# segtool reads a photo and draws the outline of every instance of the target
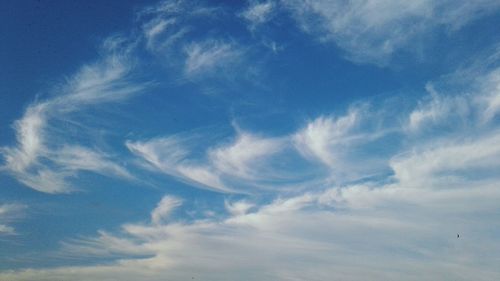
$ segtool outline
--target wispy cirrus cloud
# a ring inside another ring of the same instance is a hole
[[[490,95],[494,79],[490,79],[497,69],[479,71],[473,81],[483,81],[484,76],[488,83],[471,84],[471,89],[442,98],[443,93],[428,88],[432,99],[424,98],[413,111],[402,113],[403,121],[397,137],[406,138],[405,144],[387,158],[386,163],[394,173],[383,180],[368,180],[338,184],[329,183],[290,195],[278,196],[270,202],[263,203],[256,199],[224,200],[225,214],[188,220],[177,220],[169,215],[182,204],[179,198],[165,196],[151,212],[150,222],[127,223],[116,233],[100,231],[97,236],[64,243],[61,251],[84,255],[115,258],[115,262],[107,265],[79,266],[2,273],[5,278],[29,280],[67,276],[67,272],[96,279],[119,277],[124,280],[159,280],[189,276],[211,280],[231,280],[243,275],[258,280],[269,278],[284,280],[364,279],[368,276],[375,280],[399,279],[422,280],[422,271],[429,280],[445,277],[451,280],[489,280],[500,275],[495,266],[499,260],[495,233],[498,223],[492,213],[499,212],[500,191],[498,187],[499,132],[494,119],[484,123],[482,113],[489,103],[467,102],[467,121],[463,127],[454,127],[455,132],[431,130],[450,120],[454,122],[456,99],[481,100]],[[367,114],[372,119],[380,116],[368,110],[361,111],[353,107],[343,117],[320,117],[276,144],[270,139],[260,138],[241,131],[235,141],[209,149],[203,165],[223,179],[225,173],[240,175],[241,181],[252,175],[247,169],[254,169],[249,164],[267,154],[275,155],[277,148],[294,144],[299,155],[338,169],[336,161],[352,161],[351,151],[338,144],[350,144],[362,132],[366,133]],[[171,137],[152,141],[128,143],[130,150],[158,169],[173,170],[184,162],[192,164],[189,140]],[[416,112],[425,112],[448,107],[439,118],[422,119],[417,132],[406,130]],[[338,157],[337,151],[349,151]],[[216,274],[221,267],[225,275]],[[399,271],[389,270],[396,265]],[[378,143],[380,149],[387,143]],[[361,138],[360,146],[367,142]]]
[[[462,127],[452,134],[424,135],[425,141],[411,142],[416,133],[405,130],[406,123],[401,124],[400,137],[408,138],[406,146],[401,146],[387,163],[394,172],[386,180],[323,186],[293,195],[280,196],[268,203],[227,199],[224,203],[226,213],[189,220],[179,220],[169,215],[181,205],[181,200],[170,196],[163,197],[144,222],[131,222],[123,224],[120,230],[115,232],[99,231],[96,236],[67,241],[62,244],[61,255],[105,258],[115,260],[104,264],[0,272],[0,277],[11,280],[96,279],[146,280],[180,279],[187,277],[210,280],[233,280],[244,275],[250,280],[274,279],[283,280],[367,279],[378,280],[423,280],[443,279],[448,280],[491,280],[500,275],[496,265],[499,261],[495,230],[499,226],[492,214],[499,212],[498,165],[498,130],[489,130],[498,126],[492,119],[485,125],[477,114],[465,115],[472,127],[479,131],[472,136]],[[336,162],[336,143],[347,143],[363,132],[365,118],[357,114],[371,114],[352,109],[343,117],[317,119],[290,136],[291,141],[300,137],[304,157],[314,159],[326,166]],[[240,132],[235,141],[209,149],[203,165],[220,174],[248,175],[249,163],[280,146],[266,139]],[[156,169],[179,174],[178,167],[196,161],[191,159],[190,139],[169,137],[146,141],[126,143],[129,149]],[[436,108],[432,101],[424,100],[414,110],[424,112]],[[419,126],[439,126],[438,119],[423,119]],[[468,103],[470,112],[482,112],[483,103]],[[438,98],[445,108],[454,107],[454,99]],[[473,100],[480,99],[490,92],[478,91],[473,94]],[[322,152],[331,154],[331,162],[321,159]],[[405,112],[406,120],[411,120],[412,112]],[[346,161],[353,160],[348,153],[343,156]],[[485,73],[483,77],[488,78],[494,69]],[[453,115],[443,114],[443,121]]]
[[[146,84],[141,84],[128,79],[132,65],[127,55],[130,45],[119,38],[109,38],[103,45],[103,51],[107,52],[102,59],[95,63],[83,66],[79,72],[55,89],[55,93],[48,99],[35,102],[26,109],[23,117],[14,123],[14,128],[16,132],[17,145],[10,147],[2,147],[0,151],[5,161],[1,169],[11,174],[22,183],[40,192],[53,193],[70,192],[74,189],[69,180],[80,171],[88,171],[130,179],[131,175],[122,167],[115,163],[107,153],[75,143],[68,142],[64,131],[58,130],[56,123],[62,121],[69,127],[69,120],[76,114],[84,111],[90,107],[124,100],[144,89]]]
[[[262,2],[254,1],[250,1],[248,8],[243,11],[241,15],[249,24],[250,29],[252,30],[256,28],[260,25],[265,23],[271,19],[276,8],[276,3],[272,1],[266,1]]]
[[[442,96],[434,89],[432,84],[428,84],[426,87],[427,92],[429,93],[429,97],[421,101],[417,108],[411,112],[406,128],[407,131],[415,133],[421,132],[448,122],[452,118],[456,120],[459,124],[466,120],[471,112],[469,112],[470,109],[467,103],[469,102],[465,96]]]
[[[182,204],[182,201],[174,197],[170,197],[166,196],[162,198],[162,199],[158,204],[156,208],[151,212],[151,222],[154,224],[160,224],[166,220],[174,209]]]
[[[265,160],[282,151],[286,145],[286,139],[272,138],[264,138],[256,136],[246,132],[239,132],[238,136],[235,138],[234,142],[210,149],[208,153],[210,161],[215,168],[222,173],[233,176],[251,180],[256,179],[264,173]]]
[[[293,16],[303,30],[314,35],[325,41],[333,41],[346,52],[348,58],[357,62],[367,62],[382,65],[387,64],[393,54],[404,49],[408,51],[408,47],[424,40],[428,31],[438,28],[445,28],[450,32],[454,32],[473,20],[497,10],[500,6],[497,1],[488,0],[471,2],[467,1],[429,1],[425,0],[408,2],[394,1],[321,1],[283,0],[282,4],[291,11]]]
[[[485,79],[480,81],[479,87],[484,93],[484,95],[478,98],[476,101],[485,108],[482,114],[482,120],[485,122],[489,122],[497,116],[499,115],[500,111],[500,69],[496,69],[496,70],[489,73]],[[500,56],[500,51],[496,54]]]
[[[208,166],[203,164],[197,159],[189,160],[190,152],[187,139],[171,136],[172,137],[159,138],[143,141],[127,141],[126,146],[131,152],[145,161],[146,167],[174,177],[187,182],[193,185],[210,189],[221,192],[231,192],[232,190],[223,184],[219,176]]]
[[[19,218],[23,213],[26,206],[19,204],[15,204],[11,203],[9,204],[3,203],[5,204],[0,204],[0,235],[11,235],[16,234],[14,227],[10,226],[9,223]]]
[[[438,92],[429,84],[426,89],[431,95],[422,99],[411,112],[400,112],[401,116],[392,117],[393,112],[385,109],[372,110],[367,103],[353,105],[344,115],[320,116],[290,134],[272,138],[262,138],[248,132],[239,131],[233,142],[225,142],[206,148],[201,157],[192,155],[194,142],[188,138],[170,137],[127,143],[128,149],[154,168],[164,173],[192,183],[226,192],[244,192],[247,187],[269,187],[277,191],[284,178],[288,185],[307,185],[308,180],[296,174],[297,166],[291,165],[287,156],[296,155],[295,161],[310,160],[300,169],[322,170],[309,183],[314,186],[320,181],[342,185],[358,181],[364,181],[393,174],[392,178],[412,186],[425,184],[418,179],[441,181],[452,178],[453,171],[458,170],[461,163],[487,163],[496,157],[496,136],[491,131],[492,127],[482,125],[482,113],[489,105],[476,102],[492,94],[484,89],[493,87],[473,88],[478,90],[473,96],[468,91],[445,95]],[[478,138],[464,141],[464,133],[474,128]],[[463,125],[442,129],[451,121]],[[448,163],[453,163],[456,168],[446,168]],[[484,79],[491,80],[491,74],[485,74]],[[387,120],[403,120],[402,124]],[[474,167],[465,165],[463,171]],[[485,153],[471,153],[480,149]],[[477,85],[483,85],[482,80],[478,80]],[[274,165],[281,161],[280,168]],[[488,161],[487,155],[494,155]],[[422,165],[427,162],[435,164]],[[414,174],[414,178],[407,177]]]
[[[408,186],[440,186],[443,188],[451,186],[460,186],[464,184],[469,185],[475,181],[491,181],[495,182],[499,179],[495,174],[500,165],[499,158],[499,136],[497,130],[491,134],[486,134],[471,140],[451,140],[445,141],[439,140],[430,144],[429,147],[416,148],[413,151],[392,159],[391,164],[396,179]]]
[[[245,132],[239,132],[234,141],[213,147],[206,148],[206,157],[192,157],[192,139],[173,136],[143,141],[134,142],[128,141],[126,145],[130,151],[141,158],[149,165],[156,170],[183,180],[219,191],[224,192],[249,192],[241,190],[241,182],[250,180],[256,183],[267,176],[271,176],[270,171],[265,171],[268,167],[266,160],[283,150],[287,144],[285,139],[262,138]],[[236,184],[236,186],[228,185],[230,183]]]
[[[216,26],[207,26],[201,27],[195,24],[196,20],[203,19],[211,19],[221,14],[220,8],[206,6],[200,3],[193,4],[186,1],[164,1],[145,9],[138,13],[138,23],[142,25],[143,36],[145,37],[147,46],[150,51],[170,61],[170,65],[174,66],[178,64],[184,67],[186,76],[190,76],[213,67],[222,65],[231,58],[236,58],[238,53],[236,45],[222,40],[218,40],[211,35],[207,35],[204,41],[194,41],[192,34],[200,31],[200,29],[217,29]],[[183,53],[185,56],[180,61],[175,59]]]
[[[138,12],[137,23],[142,26],[142,36],[145,40],[146,48],[167,67],[171,74],[181,81],[187,80],[191,82],[197,82],[209,80],[220,80],[225,81],[240,80],[245,81],[249,80],[247,76],[254,76],[257,68],[255,60],[263,60],[262,56],[257,56],[249,52],[249,42],[240,42],[236,33],[223,31],[220,24],[231,20],[233,16],[224,6],[208,5],[202,2],[176,1],[164,1]],[[254,60],[251,68],[244,63]],[[199,21],[205,21],[206,25],[200,25]]]
[[[474,182],[493,183],[499,179],[495,172],[499,165],[497,152],[499,134],[498,123],[495,119],[498,113],[494,108],[500,82],[498,78],[498,67],[485,64],[481,68],[471,67],[458,72],[437,83],[437,90],[431,83],[426,87],[431,97],[424,98],[408,116],[407,123],[403,125],[405,131],[411,144],[411,149],[393,157],[391,163],[395,178],[409,186],[437,186],[444,187],[470,185]],[[456,88],[455,83],[459,83],[460,87]],[[497,56],[496,52],[491,56]]]
[[[133,65],[127,52],[121,53],[125,41],[114,38],[106,42],[107,50],[102,60],[84,67],[52,96],[32,104],[15,124],[17,143],[1,149],[5,162],[2,169],[32,188],[49,193],[72,191],[72,179],[84,171],[128,179],[136,167],[175,178],[194,187],[229,194],[209,207],[197,206],[203,216],[180,215],[185,198],[166,195],[139,221],[129,221],[112,230],[100,229],[96,234],[63,241],[57,255],[71,258],[78,264],[78,258],[86,258],[86,265],[2,271],[1,280],[163,280],[172,279],[235,280],[243,277],[247,280],[469,280],[495,280],[500,276],[497,237],[500,191],[498,187],[500,160],[500,132],[498,128],[499,70],[493,67],[471,72],[470,85],[456,92],[454,86],[440,87],[439,83],[429,83],[426,90],[431,95],[423,98],[410,113],[403,110],[372,110],[368,104],[354,104],[343,114],[319,114],[301,126],[279,136],[272,136],[237,129],[234,137],[198,137],[188,133],[168,135],[160,131],[157,138],[126,137],[125,146],[138,160],[139,165],[125,168],[112,153],[96,144],[83,132],[72,138],[56,126],[64,120],[93,107],[122,101],[141,92],[147,85],[133,80]],[[248,21],[263,24],[276,6],[294,4],[293,14],[307,32],[327,31],[327,37],[346,49],[353,60],[381,63],[430,26],[444,26],[455,30],[483,12],[492,2],[462,3],[417,1],[412,3],[360,1],[352,2],[253,2],[244,14]],[[242,59],[241,43],[212,35],[195,39],[190,37],[194,24],[184,24],[197,17],[213,17],[219,10],[198,6],[190,10],[188,1],[165,1],[139,12],[140,39],[147,51],[164,58],[176,53],[175,66],[184,77],[196,79],[229,69]],[[0,205],[0,232],[13,233],[13,228],[2,220],[2,214],[16,209],[9,205]],[[441,19],[431,19],[429,14],[443,15]],[[316,172],[303,178],[304,170]]]
[[[388,171],[387,161],[392,153],[397,150],[398,144],[396,140],[391,147],[380,146],[384,142],[396,137],[400,129],[395,125],[383,124],[389,113],[382,109],[380,114],[371,110],[368,104],[358,104],[350,107],[346,114],[338,116],[320,116],[310,122],[292,136],[293,145],[302,156],[314,162],[320,163],[325,166],[334,181],[338,183],[351,181],[380,174]]]
[[[476,130],[483,131],[487,128],[492,129],[495,125],[495,118],[499,113],[498,103],[500,79],[500,73],[497,63],[500,52],[498,46],[493,52],[479,57],[474,62],[470,62],[455,72],[436,81],[427,83],[425,88],[428,95],[420,100],[414,110],[410,113],[403,129],[412,134],[427,134],[437,128],[449,131],[458,131],[457,126],[464,130]],[[479,66],[477,61],[483,62]]]
[[[186,59],[184,71],[188,77],[195,77],[201,74],[212,74],[217,71],[228,72],[236,64],[240,64],[243,53],[242,49],[234,44],[212,40],[208,40],[200,43],[191,43],[185,47]]]
[[[214,21],[228,15],[224,8],[200,4],[192,5],[186,1],[164,1],[138,11],[135,22],[140,33],[124,36],[110,36],[103,45],[103,57],[96,62],[83,66],[80,71],[58,87],[52,97],[35,102],[27,108],[22,118],[14,123],[18,145],[2,148],[1,153],[4,159],[3,170],[12,174],[20,181],[37,190],[50,193],[67,192],[74,188],[67,182],[81,171],[90,171],[128,178],[132,177],[126,170],[112,161],[113,156],[102,150],[64,142],[64,138],[54,124],[96,105],[122,101],[143,90],[145,85],[133,80],[133,73],[135,59],[131,54],[133,49],[141,46],[156,56],[161,56],[188,80],[200,82],[206,77],[231,78],[236,73],[242,77],[255,70],[255,62],[247,68],[246,64],[252,56],[243,43],[230,36],[221,36],[216,24],[201,26],[196,22],[202,19],[210,19]],[[483,1],[453,5],[448,1],[435,2],[419,1],[410,4],[387,2],[375,4],[369,1],[363,1],[357,4],[340,2],[269,1],[265,2],[251,2],[241,15],[250,22],[262,24],[272,15],[275,9],[287,8],[306,31],[326,30],[328,39],[332,39],[354,57],[364,60],[384,60],[412,38],[431,27],[443,25],[451,29],[458,29],[471,20],[496,9],[498,5],[490,1]],[[315,158],[332,168],[338,156],[332,151],[350,138],[370,138],[362,133],[357,136],[346,131],[346,138],[335,134],[342,134],[342,122],[347,122],[356,115],[350,115],[334,120],[329,117],[319,117],[295,135],[296,148],[307,158]],[[466,101],[456,99],[456,105],[446,108],[451,103],[439,95],[430,99],[432,106],[423,105],[412,113],[408,126],[410,131],[418,131],[429,119],[436,123],[444,115],[453,112]],[[223,186],[219,175],[232,164],[214,160],[213,165],[189,165],[175,172],[186,178],[201,178],[215,186]],[[490,95],[484,95],[477,101],[485,104],[483,120],[492,119],[498,111],[498,99],[493,88]],[[489,87],[495,87],[498,74],[492,72],[489,77]],[[192,34],[206,34],[206,36],[196,36]],[[398,28],[385,28],[390,25]],[[368,50],[373,53],[362,53]]]
[[[336,145],[340,146],[344,145],[345,146],[349,145],[350,141],[349,139],[351,131],[354,130],[359,121],[359,112],[356,110],[352,110],[346,115],[340,117],[336,120],[332,118],[324,117],[320,117],[311,122],[300,132],[295,137],[295,145],[300,152],[307,157],[315,158],[327,165],[333,166],[335,162],[335,152],[332,151]]]

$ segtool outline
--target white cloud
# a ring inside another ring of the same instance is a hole
[[[446,75],[437,81],[427,84],[425,88],[429,95],[423,98],[409,115],[404,128],[407,133],[424,135],[437,129],[449,131],[470,130],[476,130],[475,134],[494,127],[495,119],[500,111],[500,69],[497,64],[500,54],[498,47],[491,53],[477,57],[452,74]]]
[[[220,14],[219,7],[206,7],[200,3],[196,3],[184,1],[163,1],[158,4],[154,5],[142,10],[138,14],[138,22],[142,27],[143,36],[146,41],[146,46],[149,51],[158,56],[171,66],[184,68],[184,73],[189,76],[199,73],[217,65],[221,65],[232,56],[236,56],[235,46],[231,44],[217,41],[209,36],[206,37],[204,41],[197,43],[196,42],[186,43],[188,39],[191,40],[190,34],[208,26],[200,26],[195,22],[201,19],[208,21]]]
[[[406,121],[400,131],[407,132],[404,149],[382,141],[392,129],[377,124],[380,116],[361,107],[352,107],[343,117],[320,116],[294,133],[280,137],[265,137],[239,130],[233,139],[213,145],[192,137],[172,136],[124,143],[130,152],[140,158],[143,166],[196,186],[220,192],[247,192],[248,187],[262,187],[261,183],[282,178],[274,164],[279,161],[288,176],[298,170],[287,156],[294,153],[327,167],[326,172],[305,183],[292,177],[290,184],[294,189],[288,193],[268,192],[276,198],[270,203],[259,202],[259,197],[224,202],[225,212],[205,211],[212,216],[182,221],[172,216],[183,200],[170,196],[163,197],[143,222],[127,222],[117,231],[98,231],[94,237],[63,241],[60,255],[69,257],[106,258],[106,264],[1,271],[0,280],[178,280],[182,279],[227,280],[493,280],[500,278],[497,236],[500,192],[498,185],[500,162],[500,133],[494,121],[498,113],[498,70],[476,81],[480,92],[469,95],[445,95],[429,87],[430,99],[424,100],[407,116],[402,112],[400,117]],[[69,180],[83,170],[125,178],[132,178],[127,170],[113,160],[113,156],[97,148],[66,140],[65,135],[54,135],[53,122],[80,111],[91,105],[120,101],[138,93],[143,87],[127,81],[131,66],[123,56],[112,56],[98,63],[84,67],[54,98],[33,104],[15,124],[18,145],[1,149],[6,162],[4,168],[25,184],[40,191],[52,193],[70,191]],[[427,25],[428,13],[434,13],[437,6],[425,0],[409,3],[385,1],[342,2],[318,2],[301,2],[308,10],[294,12],[319,14],[331,36],[359,59],[378,60],[389,56]],[[192,77],[223,69],[238,60],[239,50],[235,43],[208,40],[186,46],[185,74]],[[489,3],[485,1],[480,4],[458,4],[435,23],[457,28],[469,20],[471,11]],[[144,30],[151,49],[171,40],[161,38],[176,21],[156,17]],[[417,142],[412,142],[413,133],[455,120],[456,115],[472,124],[463,131],[423,133]],[[177,6],[184,1],[167,1],[155,7],[154,13],[182,14],[185,10]],[[15,209],[12,205],[0,205],[0,233],[15,233],[5,214]],[[260,5],[249,20],[265,22],[269,7]],[[348,183],[374,173],[382,174],[382,180]],[[415,20],[416,30],[407,30],[408,17]],[[330,182],[332,175],[339,178],[337,186]],[[375,47],[366,54],[359,47]],[[280,183],[273,182],[270,186],[276,191]],[[392,169],[393,175],[383,174],[386,168]],[[297,188],[299,184],[309,187],[307,191]],[[396,23],[397,29],[385,30]],[[400,153],[391,158],[394,149]],[[199,144],[205,145],[199,154]]]
[[[493,177],[496,182],[499,179],[495,172],[500,168],[500,133],[496,131],[488,135],[483,135],[476,137],[471,140],[459,142],[431,142],[430,147],[424,148],[420,151],[413,151],[407,155],[405,154],[395,158],[391,162],[391,166],[395,173],[395,176],[402,184],[410,186],[430,186],[437,185],[443,187],[462,185],[464,181],[468,184],[474,179],[478,181],[487,180]]]
[[[165,222],[169,217],[172,212],[174,209],[182,204],[182,201],[174,197],[166,196],[164,196],[153,211],[151,213],[151,222],[154,224],[161,224]]]
[[[26,207],[24,205],[16,204],[0,204],[0,236],[3,235],[11,235],[16,234],[14,227],[8,225],[8,222],[9,223],[15,220],[21,216],[23,212]]]
[[[126,141],[126,145],[130,151],[144,160],[154,169],[166,174],[195,185],[195,186],[207,188],[221,192],[230,192],[231,190],[222,183],[218,175],[214,173],[210,167],[205,167],[200,164],[192,164],[197,160],[189,158],[190,154],[189,147],[184,146],[189,145],[190,141],[186,138],[172,136],[170,137],[160,138],[139,142]]]
[[[414,189],[395,185],[370,186],[346,186],[340,190],[335,188],[321,192],[280,199],[268,204],[261,204],[252,212],[250,204],[239,202],[226,204],[231,215],[224,219],[201,219],[190,222],[171,221],[163,224],[124,224],[120,233],[114,234],[101,231],[97,237],[79,241],[76,245],[80,255],[101,256],[106,253],[117,261],[106,265],[62,267],[53,269],[34,269],[3,272],[0,277],[9,280],[42,280],[71,278],[75,280],[157,280],[191,278],[209,280],[232,280],[236,278],[248,280],[261,280],[269,278],[277,280],[320,280],[331,279],[358,280],[368,278],[372,280],[423,280],[459,280],[489,280],[497,278],[500,274],[495,265],[499,261],[496,254],[499,249],[494,242],[494,234],[488,234],[495,228],[494,217],[481,215],[498,209],[499,190],[482,185],[443,192],[438,189]],[[167,213],[172,211],[172,204],[167,204]],[[462,237],[456,238],[457,231]]]
[[[225,206],[227,211],[234,217],[246,215],[251,208],[255,207],[255,204],[253,204],[243,200],[234,202],[225,201]]]
[[[27,186],[33,189],[41,192],[54,194],[57,193],[68,193],[74,191],[74,187],[68,183],[68,178],[74,176],[74,174],[66,171],[55,171],[51,169],[43,167],[38,167],[33,171],[24,171],[17,173],[12,174],[18,181]]]
[[[405,126],[407,137],[408,147],[392,158],[390,162],[396,179],[404,186],[413,187],[441,188],[460,187],[478,183],[487,184],[495,184],[499,179],[496,171],[500,166],[498,149],[500,137],[497,124],[494,119],[495,113],[495,98],[498,94],[498,68],[491,67],[486,59],[481,67],[469,66],[442,79],[437,85],[444,92],[438,92],[431,83],[426,87],[431,96],[420,102],[415,110],[409,114],[408,122]]]
[[[41,150],[43,150],[43,129],[46,124],[46,104],[42,103],[28,108],[22,118],[14,123],[14,128],[16,132],[16,138],[18,143],[17,147],[9,148],[11,147],[3,147],[1,151],[6,161],[6,167],[15,172],[21,172],[35,162]]]
[[[175,47],[175,44],[180,44],[180,40],[184,38],[189,32],[191,28],[187,27],[180,26],[179,21],[183,22],[176,17],[171,17],[166,18],[162,17],[156,17],[151,20],[143,25],[144,35],[146,41],[146,45],[149,50],[155,53],[163,53],[168,52],[169,49]]]
[[[338,184],[373,176],[382,173],[388,172],[387,161],[392,153],[397,150],[397,145],[381,147],[382,142],[390,139],[397,130],[387,125],[381,125],[387,117],[383,108],[381,113],[370,111],[367,104],[352,106],[346,114],[338,117],[328,116],[320,116],[310,122],[292,136],[293,143],[298,152],[307,159],[320,163],[326,167],[331,180]]]
[[[421,134],[416,142],[412,142],[413,134],[403,135],[408,124],[403,124],[400,137],[407,137],[406,144],[394,157],[383,158],[393,171],[393,175],[384,175],[384,179],[336,186],[328,183],[306,190],[296,190],[295,195],[279,195],[270,203],[242,200],[224,202],[225,211],[208,217],[181,220],[170,215],[182,204],[179,198],[165,196],[151,212],[149,222],[131,222],[124,224],[118,232],[99,231],[95,237],[65,241],[60,251],[61,256],[106,258],[107,264],[39,269],[14,270],[0,273],[0,279],[17,280],[50,280],[57,279],[88,280],[157,280],[191,278],[209,280],[266,280],[323,280],[332,279],[355,280],[423,280],[482,280],[494,280],[500,277],[497,239],[496,234],[497,224],[494,214],[499,212],[500,189],[498,185],[500,162],[500,134],[494,122],[477,126],[482,120],[475,113],[485,108],[485,103],[468,103],[468,114],[463,115],[476,131],[472,136],[467,126],[452,133]],[[197,157],[193,150],[198,143],[194,137],[173,136],[137,142],[126,142],[127,147],[152,168],[189,182],[222,191],[221,185],[242,184],[249,177],[253,183],[261,180],[259,171],[286,149],[289,138],[266,138],[239,131],[233,140],[214,146],[206,144],[203,156]],[[368,153],[361,159],[356,153],[370,144],[379,150],[387,143],[379,142],[390,128],[377,126],[380,117],[364,107],[352,107],[345,116],[336,117],[319,117],[291,136],[297,149],[303,156],[335,169],[347,170],[353,167],[360,174],[366,174],[366,167],[354,167],[377,156]],[[431,92],[431,99],[420,102],[414,112],[439,111],[443,108],[451,108],[437,118],[420,118],[417,128],[444,123],[454,118],[456,100],[478,100],[489,92],[480,87],[476,94],[450,96]],[[405,118],[411,121],[411,112]]]
[[[0,235],[3,234],[10,234],[14,233],[14,228],[3,224],[0,224]]]
[[[188,77],[194,77],[203,74],[213,74],[214,71],[218,71],[227,72],[231,66],[233,66],[239,62],[242,54],[242,51],[239,47],[232,43],[225,42],[214,40],[208,40],[200,43],[196,42],[190,44],[185,47],[186,59],[184,71]]]
[[[201,184],[201,186],[206,186],[214,189],[220,192],[235,192],[231,188],[226,186],[218,173],[208,166],[194,165],[183,165],[178,167],[178,170],[181,175],[187,179],[193,181],[194,183]]]
[[[466,97],[458,95],[459,96],[442,96],[433,88],[432,84],[428,84],[426,88],[430,95],[429,99],[420,102],[417,108],[410,113],[408,123],[405,129],[410,132],[415,133],[441,125],[448,122],[452,119],[458,120],[458,125],[462,123],[468,118],[470,113],[469,102]]]
[[[131,178],[130,174],[123,168],[113,162],[110,156],[103,152],[76,144],[70,143],[67,139],[67,131],[58,129],[56,123],[64,119],[67,126],[73,115],[84,111],[92,105],[121,101],[143,90],[146,85],[132,82],[127,79],[132,67],[127,56],[130,46],[120,38],[110,38],[104,43],[106,49],[112,53],[106,53],[104,58],[96,63],[83,66],[79,72],[62,85],[58,87],[52,97],[44,101],[34,103],[27,108],[23,117],[13,125],[16,132],[17,145],[12,147],[3,147],[0,151],[5,160],[2,170],[6,171],[11,174],[22,183],[38,191],[52,193],[69,192],[74,188],[68,180],[82,170],[114,175],[118,177]],[[86,136],[79,127],[80,136]]]
[[[346,146],[350,144],[348,139],[352,136],[352,131],[359,121],[359,112],[355,110],[351,110],[348,114],[337,119],[335,119],[328,117],[320,117],[311,122],[301,131],[294,136],[294,141],[297,148],[302,154],[308,157],[317,159],[329,166],[334,166],[336,161],[335,146]]]
[[[341,48],[345,50],[349,58],[355,61],[385,64],[396,51],[403,49],[411,49],[411,45],[417,45],[428,31],[435,28],[444,27],[451,32],[459,29],[472,20],[497,10],[500,6],[498,2],[493,0],[473,1],[453,1],[449,0],[431,1],[427,0],[407,1],[395,1],[391,0],[377,1],[370,0],[356,1],[334,1],[322,0],[318,1],[296,0],[284,0],[280,2],[290,10],[302,29],[309,33],[318,36],[323,40],[333,41]]]
[[[241,15],[244,19],[248,21],[250,25],[250,29],[254,29],[259,25],[267,22],[271,17],[275,8],[275,3],[271,1],[264,2],[251,2],[248,8],[241,13]]]
[[[156,36],[160,34],[165,31],[167,27],[175,23],[174,19],[167,20],[163,19],[155,19],[152,21],[147,23],[144,27],[144,32],[146,37],[148,41],[148,45],[151,45]]]
[[[206,157],[193,157],[191,151],[193,141],[188,138],[182,138],[174,136],[154,139],[148,141],[136,142],[127,141],[126,145],[132,153],[140,157],[155,169],[188,182],[196,186],[207,187],[219,192],[249,192],[240,189],[244,186],[252,185],[262,179],[272,180],[273,169],[265,162],[286,147],[283,139],[263,138],[244,132],[239,132],[234,142],[214,146],[206,149]],[[232,182],[231,187],[226,182]]]
[[[63,146],[57,153],[57,155],[52,155],[51,159],[66,170],[71,171],[76,171],[80,170],[85,171],[92,171],[104,175],[113,175],[124,178],[132,178],[129,172],[124,168],[110,160],[110,158],[105,152],[93,150],[79,146]]]
[[[190,157],[189,145],[190,141],[186,138],[171,136],[170,137],[158,138],[146,141],[138,142],[127,141],[126,145],[130,151],[144,160],[153,169],[160,171],[165,174],[175,177],[181,180],[198,187],[207,188],[221,192],[232,192],[229,188],[224,185],[218,175],[208,166],[204,166],[200,164],[192,164],[197,160],[188,158]]]
[[[264,162],[266,159],[284,149],[285,143],[283,139],[262,138],[243,132],[241,132],[233,143],[212,149],[208,152],[210,160],[214,167],[219,171],[225,174],[246,179],[255,179],[262,175],[265,166]]]
[[[500,113],[500,67],[489,73],[483,80],[479,82],[483,95],[478,98],[478,102],[484,107],[482,114],[482,118],[484,122],[492,121],[491,120]],[[500,50],[498,53],[500,54]]]
[[[153,167],[162,171],[168,174],[172,174],[175,173],[176,166],[184,159],[186,158],[188,153],[187,149],[182,146],[183,139],[175,137],[167,137],[163,138],[158,138],[141,142],[137,142],[127,141],[126,144],[127,148],[133,153],[142,158]]]

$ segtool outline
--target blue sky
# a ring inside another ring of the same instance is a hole
[[[244,1],[38,1],[2,1],[0,10],[0,280],[217,280],[464,280],[494,280],[500,278],[500,206],[500,35],[500,2],[488,0],[474,1],[316,1],[294,0]]]

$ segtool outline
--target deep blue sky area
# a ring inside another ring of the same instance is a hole
[[[72,1],[55,0],[21,1],[8,0],[0,2],[0,281],[25,280],[288,280],[376,280],[496,280],[500,278],[499,202],[500,198],[500,92],[499,46],[500,6],[499,1],[316,1],[294,0],[201,1],[182,0]]]

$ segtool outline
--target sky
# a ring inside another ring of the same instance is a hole
[[[31,280],[135,280],[500,280],[500,51],[500,1],[426,0],[405,1],[385,0],[332,1],[322,0],[212,1],[166,0],[114,1],[10,0],[0,2],[0,255],[0,281]]]

